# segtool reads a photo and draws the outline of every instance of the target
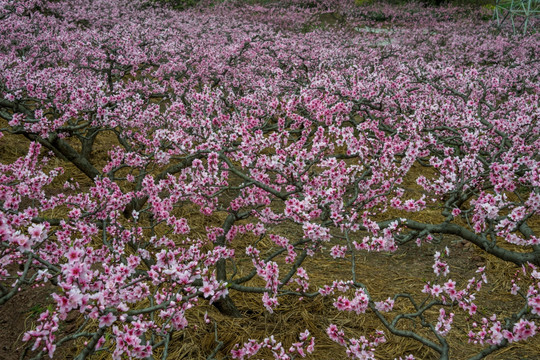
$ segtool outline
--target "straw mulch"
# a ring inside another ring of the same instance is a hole
[[[230,318],[221,314],[212,306],[202,300],[198,306],[188,311],[189,329],[175,333],[169,352],[169,359],[204,359],[216,349],[216,336],[223,344],[215,359],[227,359],[234,344],[246,342],[250,339],[260,340],[272,335],[288,347],[297,340],[298,334],[307,328],[316,340],[315,353],[306,358],[313,359],[340,359],[347,358],[344,349],[329,339],[325,331],[331,322],[344,330],[347,337],[355,338],[372,335],[377,329],[384,330],[380,322],[371,314],[356,315],[340,312],[333,308],[333,296],[299,300],[292,297],[280,297],[280,304],[273,314],[268,313],[261,304],[260,295],[231,292],[232,298],[243,314],[243,318]],[[497,313],[499,318],[503,318],[519,306],[519,299],[509,294],[511,279],[518,268],[489,255],[455,238],[445,237],[440,244],[428,244],[418,247],[413,243],[400,247],[394,254],[378,253],[362,253],[358,255],[356,271],[359,280],[367,285],[372,296],[378,300],[383,300],[396,293],[410,292],[419,301],[425,298],[421,291],[425,280],[435,280],[432,268],[434,252],[448,246],[451,252],[449,263],[451,267],[451,277],[458,282],[458,287],[465,287],[467,280],[474,276],[478,266],[486,266],[489,282],[480,292],[477,303],[481,312],[486,315]],[[310,277],[312,290],[333,280],[350,280],[350,261],[346,259],[333,259],[326,254],[317,254],[313,259],[307,259],[304,266]],[[390,359],[412,353],[418,359],[436,359],[438,354],[415,341],[394,336],[386,332],[387,342],[377,348],[377,358]],[[451,359],[462,359],[473,355],[481,349],[468,343],[467,336],[471,322],[463,312],[458,310],[454,322],[455,326],[448,337],[452,350]],[[540,341],[534,340],[523,343],[513,344],[491,356],[487,359],[535,359],[540,353]],[[186,206],[178,211],[189,218],[192,229],[191,236],[204,235],[206,226],[221,224],[225,214],[218,214],[211,218],[200,215],[192,206]],[[4,163],[26,154],[27,140],[21,136],[6,136],[0,142],[0,152]],[[82,188],[91,186],[90,181],[72,165],[53,159],[49,167],[63,166],[67,171],[55,183],[56,187],[71,178],[80,183]],[[439,212],[434,208],[414,216],[425,222],[440,222]],[[105,145],[110,146],[111,139],[100,139],[101,145],[96,148],[96,159],[106,159]],[[399,301],[389,316],[412,309],[405,301]],[[291,227],[275,229],[291,236],[301,233],[299,229]],[[418,197],[420,189],[412,182],[406,182],[412,197]],[[239,238],[237,253],[242,254],[242,246],[253,239],[246,237]],[[414,329],[426,335],[418,324],[404,323],[403,328]],[[272,359],[270,352],[260,352],[257,358]],[[259,247],[262,251],[269,250],[270,245],[263,242]],[[58,353],[61,358],[68,358],[70,350]],[[436,321],[437,313],[429,313],[427,319]],[[209,325],[203,320],[206,312],[212,321]],[[71,349],[74,353],[82,344],[74,343]],[[261,286],[261,281],[256,279],[250,284]],[[103,352],[98,358],[109,358]],[[388,212],[385,217],[396,215]],[[156,359],[162,355],[158,351]]]

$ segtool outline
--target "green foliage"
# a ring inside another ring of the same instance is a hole
[[[380,11],[373,11],[366,14],[366,18],[367,18],[370,20],[377,22],[383,22],[391,20],[391,16],[387,16],[384,12]]]
[[[485,21],[489,21],[489,20],[493,19],[495,9],[495,5],[491,4],[486,4],[481,6],[481,19]]]
[[[195,6],[200,1],[198,0],[153,0],[154,3],[166,4],[177,10],[181,10]]]
[[[374,3],[374,0],[355,0],[355,4],[359,6],[365,6],[370,5]]]
[[[323,13],[315,15],[313,19],[304,24],[302,28],[301,27],[301,32],[305,33],[313,31],[317,29],[323,29],[328,27],[339,26],[345,24],[345,19],[343,15],[337,12],[332,12],[328,13]]]
[[[46,310],[45,309],[41,304],[34,304],[28,311],[28,316],[34,319],[35,318],[36,318],[42,313]]]

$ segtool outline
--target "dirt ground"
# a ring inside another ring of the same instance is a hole
[[[46,306],[47,297],[50,293],[50,288],[40,288],[38,289],[25,289],[18,293],[9,301],[0,308],[0,359],[19,359],[23,351],[25,344],[21,341],[23,332],[32,328],[33,321]]]

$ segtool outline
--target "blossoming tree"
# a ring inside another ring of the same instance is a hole
[[[259,293],[264,307],[272,313],[283,296],[302,297],[335,296],[334,307],[358,316],[371,311],[381,322],[381,331],[370,337],[350,338],[332,323],[326,333],[353,358],[373,359],[376,346],[385,341],[384,331],[414,339],[447,360],[451,350],[445,336],[452,331],[455,312],[464,312],[477,319],[468,336],[479,347],[476,359],[535,335],[540,306],[540,239],[537,234],[540,205],[538,35],[510,38],[488,34],[486,25],[451,8],[438,9],[437,16],[419,14],[415,4],[406,9],[380,5],[385,19],[392,19],[392,31],[365,27],[373,11],[344,2],[327,2],[317,7],[303,7],[300,1],[263,7],[231,4],[179,12],[151,6],[140,0],[89,1],[5,0],[0,3],[0,136],[22,135],[31,141],[26,156],[0,165],[0,305],[10,300],[20,288],[49,282],[54,286],[53,307],[40,315],[37,327],[23,335],[39,356],[53,355],[57,346],[78,338],[86,339],[78,360],[100,351],[111,351],[113,358],[148,358],[159,347],[166,359],[172,334],[189,325],[184,313],[205,299],[229,316],[243,316],[229,295],[233,292]],[[445,241],[449,236],[458,237],[490,254],[524,268],[510,292],[522,295],[522,306],[506,321],[495,314],[479,314],[475,300],[489,276],[483,267],[464,285],[451,279],[448,250],[434,254],[434,279],[424,284],[424,302],[406,290],[385,300],[374,298],[356,270],[356,257],[363,252],[392,252],[410,242]],[[290,348],[272,337],[252,340],[231,350],[231,357],[244,359],[268,347],[276,358],[288,359],[315,351],[315,340],[306,330]],[[345,279],[329,279],[326,286],[312,288],[308,271],[311,258],[320,252],[350,263],[350,276]],[[181,211],[194,205],[202,215],[222,219],[221,225],[206,227],[204,234],[191,232],[192,220]],[[321,13],[340,10],[348,20],[345,28],[304,27]],[[48,164],[55,157],[89,179],[87,184],[57,182],[64,170]],[[59,338],[59,325],[72,313],[80,314],[83,323],[77,331]],[[426,207],[439,209],[440,221],[433,223],[421,220]],[[393,308],[396,301],[410,301],[415,312],[401,314]],[[401,324],[405,319],[418,321],[423,331],[407,330]],[[106,146],[107,154],[98,159],[96,147]],[[262,241],[272,244],[270,251],[258,248]],[[282,227],[298,229],[287,236]],[[404,184],[413,182],[416,192]],[[438,314],[432,322],[426,314]],[[264,285],[253,285],[258,277]]]

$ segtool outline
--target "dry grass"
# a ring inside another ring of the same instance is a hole
[[[382,329],[380,322],[371,314],[359,315],[345,314],[334,309],[332,297],[299,300],[291,297],[280,298],[280,304],[271,315],[261,306],[260,295],[233,292],[231,296],[245,317],[238,319],[230,318],[221,314],[214,308],[204,302],[188,312],[190,328],[176,334],[170,352],[170,359],[204,359],[216,346],[213,322],[207,325],[202,318],[205,312],[216,322],[218,338],[225,344],[216,358],[221,360],[237,344],[252,339],[260,340],[271,335],[288,346],[297,340],[296,336],[307,328],[316,339],[316,352],[308,359],[341,359],[346,357],[344,350],[328,339],[324,331],[330,323],[337,324],[350,338],[373,334],[376,329]],[[362,282],[368,285],[372,295],[379,300],[400,292],[410,292],[419,300],[423,298],[421,293],[422,279],[432,278],[431,261],[435,245],[427,245],[422,248],[412,247],[401,249],[396,254],[365,254],[359,257],[356,270]],[[508,294],[510,279],[516,269],[497,259],[470,248],[464,248],[459,242],[449,239],[451,251],[456,254],[451,261],[454,279],[463,286],[468,278],[474,275],[477,265],[487,266],[491,281],[482,292],[486,296],[478,298],[479,309],[499,313],[501,318],[510,314],[517,299]],[[307,266],[313,286],[325,284],[332,279],[347,279],[350,275],[350,263],[318,255]],[[397,356],[412,353],[419,359],[433,359],[438,357],[432,350],[414,341],[386,334],[389,341],[378,348],[377,355],[379,359],[392,359]],[[479,349],[467,343],[467,335],[471,322],[458,310],[456,317],[455,328],[448,338],[453,350],[451,358],[466,358],[475,354]],[[521,344],[516,344],[489,358],[502,359],[534,358],[540,351],[540,342],[534,341]],[[411,306],[402,300],[396,304],[396,311],[412,311]],[[403,328],[412,328],[415,324],[420,333],[427,334],[420,329],[418,324],[406,323]],[[271,353],[260,353],[260,358],[270,359]],[[430,313],[428,319],[435,320],[438,314]],[[251,285],[262,285],[255,280]]]
[[[280,297],[280,304],[272,315],[264,310],[260,300],[261,295],[232,292],[231,297],[245,316],[238,319],[225,316],[203,300],[187,312],[190,327],[174,334],[169,353],[170,359],[205,359],[216,347],[214,325],[205,323],[203,317],[206,311],[216,325],[218,339],[224,344],[216,359],[224,359],[234,345],[252,339],[260,340],[272,335],[287,346],[296,341],[299,333],[307,328],[316,339],[316,352],[308,359],[341,359],[346,357],[344,350],[328,338],[325,331],[329,323],[334,323],[344,330],[348,337],[357,337],[373,334],[376,329],[383,329],[379,321],[371,314],[359,315],[342,313],[332,307],[333,297],[298,300],[291,297]],[[418,249],[414,244],[401,247],[395,254],[375,253],[358,254],[356,270],[360,281],[367,285],[372,296],[380,301],[396,293],[409,292],[419,300],[423,299],[421,291],[424,280],[433,278],[431,266],[433,251],[446,245],[451,249],[452,278],[458,281],[458,285],[465,286],[466,280],[473,276],[477,266],[486,266],[490,282],[482,291],[478,299],[479,308],[488,315],[496,311],[502,317],[510,315],[520,300],[509,294],[511,279],[517,268],[453,238],[446,238],[441,245],[428,244]],[[334,280],[350,278],[350,261],[342,259],[333,259],[326,255],[319,254],[305,263],[305,267],[309,274],[313,290]],[[412,353],[419,359],[433,359],[437,357],[433,351],[415,341],[387,334],[388,342],[378,347],[377,356],[381,359],[390,359]],[[451,357],[457,359],[466,358],[476,353],[480,349],[467,343],[467,336],[471,322],[462,312],[457,311],[454,331],[447,337],[453,350]],[[188,218],[192,230],[189,237],[205,237],[207,226],[220,226],[226,217],[225,213],[216,213],[211,217],[202,215],[194,205],[187,204],[177,209],[177,215]],[[488,359],[535,359],[540,352],[540,340],[513,344]],[[9,162],[26,154],[28,140],[21,136],[5,136],[0,141],[0,152],[3,162]],[[66,170],[53,184],[54,191],[58,191],[66,180],[72,178],[84,188],[91,187],[91,181],[72,165],[53,158],[46,168],[61,166]],[[107,156],[107,151],[116,140],[110,135],[98,137],[93,157],[96,167],[102,167]],[[440,210],[429,208],[421,213],[413,214],[412,218],[429,223],[441,222]],[[404,185],[411,197],[418,198],[423,190],[410,177],[406,179]],[[274,228],[275,233],[286,234],[290,237],[301,236],[301,229],[291,226]],[[253,237],[244,234],[235,241],[237,253],[242,254],[246,245],[254,241]],[[428,177],[434,175],[433,170],[416,166],[410,174],[415,175],[421,172]],[[271,251],[273,245],[268,241],[261,241],[257,246],[263,253]],[[403,311],[413,310],[408,303],[401,301],[396,304],[396,310]],[[381,217],[390,218],[403,215],[394,210],[389,210]],[[426,334],[415,323],[404,323],[403,328],[417,327],[421,333]],[[255,279],[246,285],[261,285],[261,279]],[[271,353],[264,352],[258,357],[266,359],[271,358]],[[536,231],[540,228],[539,221],[535,220],[533,226]],[[62,216],[62,208],[55,213],[47,216]],[[108,359],[109,354],[101,353],[97,358]],[[73,349],[83,347],[82,342],[77,342]],[[430,319],[436,319],[436,314],[427,314]],[[241,266],[238,276],[244,275]],[[277,263],[284,263],[281,257]],[[156,359],[162,355],[158,351]]]

